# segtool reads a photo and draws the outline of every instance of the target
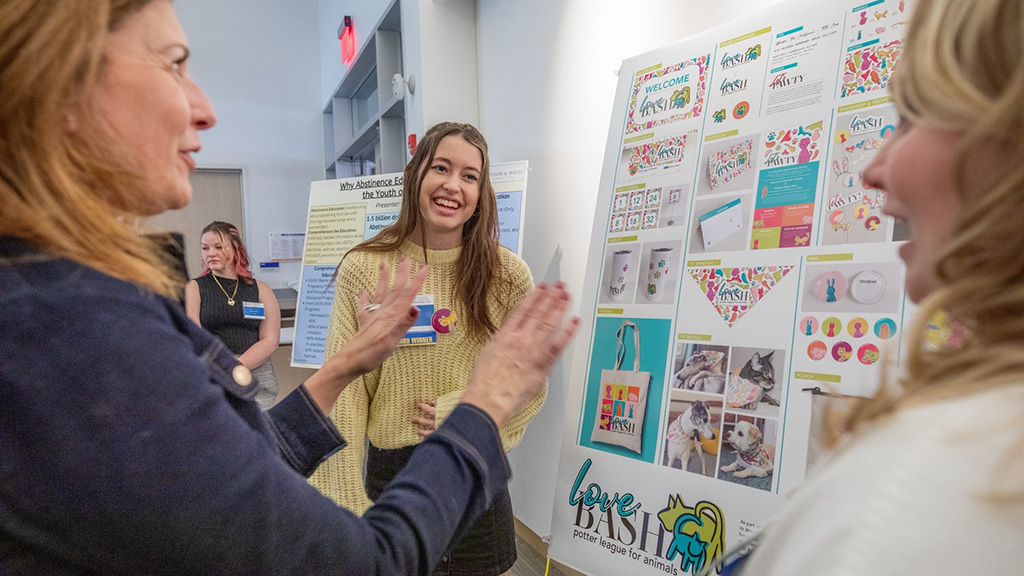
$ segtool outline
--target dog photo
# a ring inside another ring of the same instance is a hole
[[[720,432],[722,417],[722,400],[673,389],[670,403],[668,423],[665,433],[665,445],[663,464],[670,467],[713,477],[720,445]]]
[[[725,346],[719,346],[704,344],[679,342],[676,347],[671,388],[720,395],[725,391],[728,370],[729,354],[729,348]]]
[[[785,363],[786,355],[784,350],[772,349],[732,347],[731,352],[731,361],[725,389],[725,402],[728,409],[751,413],[755,415],[778,418],[780,405],[783,400],[782,392],[785,382],[786,368]]]
[[[724,480],[762,490],[770,491],[775,468],[775,452],[778,424],[776,420],[760,418],[741,414],[725,413],[722,429],[722,457],[719,463],[718,478]]]

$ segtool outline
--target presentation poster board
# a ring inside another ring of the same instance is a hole
[[[403,174],[398,173],[315,182],[311,184],[309,205],[295,323],[295,335],[291,360],[292,367],[317,368],[322,364],[330,313],[334,296],[334,286],[330,281],[340,261],[347,251],[364,240],[371,238],[398,219],[403,195]],[[529,163],[522,161],[490,165],[490,176],[497,198],[501,244],[521,256],[521,234]]]
[[[893,68],[899,62],[911,1],[792,0],[623,62],[614,104],[581,305],[582,324],[574,348],[553,514],[550,556],[588,574],[695,574],[759,529],[803,480],[815,455],[810,439],[813,387],[847,395],[870,395],[878,385],[881,354],[896,355],[909,308],[903,289],[904,269],[896,250],[906,231],[880,211],[886,195],[863,184],[861,171],[895,131],[898,120],[887,90]]]

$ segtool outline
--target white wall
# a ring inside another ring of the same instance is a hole
[[[235,167],[244,169],[243,194],[246,241],[257,277],[276,288],[299,277],[298,263],[282,263],[280,271],[260,273],[257,262],[270,260],[268,233],[301,231],[305,228],[309,183],[324,177],[322,137],[322,108],[318,89],[321,82],[320,51],[315,34],[319,22],[316,7],[313,2],[224,0],[177,0],[174,5],[191,44],[190,70],[193,77],[210,98],[217,113],[217,126],[201,134],[203,148],[196,158],[199,167]],[[190,245],[197,248],[198,239],[190,239]]]
[[[619,67],[624,59],[680,39],[781,0],[634,0],[628,3],[610,0],[478,0],[478,38],[480,126],[490,145],[492,161],[528,160],[531,166],[524,235],[524,257],[538,281],[566,281],[578,307],[595,211],[595,205]],[[524,442],[509,454],[513,469],[512,492],[516,516],[542,537],[550,533],[553,499],[568,496],[553,494],[569,373],[567,360],[556,365],[546,406],[528,429]],[[588,345],[578,338],[575,346]]]

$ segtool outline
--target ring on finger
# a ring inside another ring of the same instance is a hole
[[[369,303],[363,307],[363,310],[367,312],[371,312],[376,310],[380,308],[381,305],[378,303]]]

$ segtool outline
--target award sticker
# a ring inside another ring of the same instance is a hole
[[[413,305],[418,309],[419,313],[415,323],[400,340],[398,346],[408,346],[429,345],[437,343],[437,332],[433,329],[431,320],[434,315],[434,295],[417,295],[413,301]]]

